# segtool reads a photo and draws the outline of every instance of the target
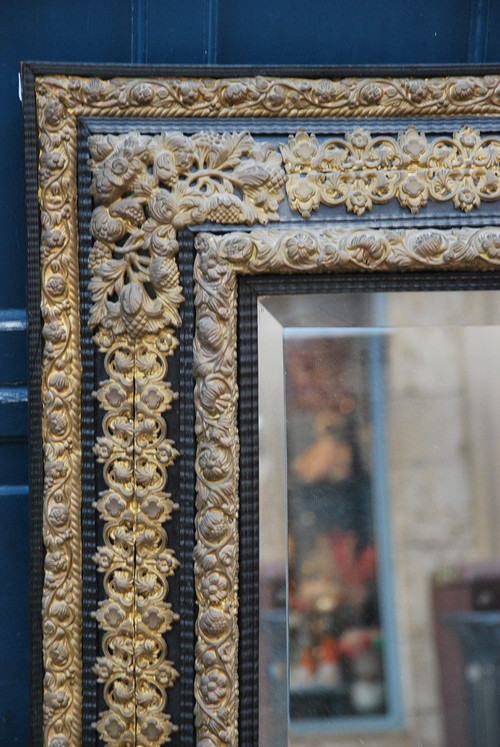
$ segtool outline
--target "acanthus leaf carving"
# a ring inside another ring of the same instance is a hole
[[[197,238],[200,268],[207,267],[204,255],[215,256],[226,272],[243,274],[297,272],[320,273],[353,271],[410,270],[441,268],[466,269],[492,269],[500,266],[500,227],[442,229],[437,228],[398,230],[384,230],[372,228],[337,228],[323,226],[317,229],[307,228],[299,230],[255,229],[250,232],[235,232],[221,237],[200,233]],[[205,328],[211,317],[205,309],[197,325],[197,335],[200,340],[206,340]],[[202,276],[203,283],[198,290],[200,306],[206,303],[206,276]],[[239,251],[242,244],[249,247],[244,254]],[[219,329],[216,339],[220,345],[222,334]],[[204,380],[200,387],[207,386]]]
[[[93,274],[90,286],[93,297],[90,324],[113,328],[116,333],[126,332],[134,338],[143,332],[158,332],[164,327],[177,326],[180,320],[178,309],[182,299],[174,256],[177,250],[176,231],[184,226],[209,220],[221,223],[263,223],[277,218],[278,203],[284,199],[283,188],[285,178],[279,154],[269,145],[257,143],[249,136],[204,132],[188,137],[176,132],[145,138],[137,133],[118,136],[98,135],[90,138],[93,175],[91,191],[99,205],[92,214],[91,229],[96,242],[90,258]]]

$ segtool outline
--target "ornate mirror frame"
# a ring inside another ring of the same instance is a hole
[[[257,70],[59,67],[30,63],[23,68],[27,177],[31,375],[33,540],[33,684],[32,743],[55,747],[96,743],[93,713],[100,709],[96,730],[105,744],[159,745],[173,740],[202,746],[249,744],[254,722],[241,724],[238,651],[239,564],[238,283],[241,276],[432,271],[499,271],[500,229],[495,205],[500,196],[500,77],[493,69],[419,70]],[[196,616],[195,646],[186,634],[180,657],[192,654],[191,665],[170,660],[169,635],[181,617],[186,632]],[[166,480],[184,454],[171,436],[168,418],[173,414],[193,454],[169,493]],[[173,724],[166,696],[181,671],[181,700],[194,703],[195,723],[187,713]],[[103,581],[93,618],[83,601],[97,569]],[[168,582],[179,573],[179,557],[185,574],[179,609],[171,605]],[[85,680],[82,662],[97,639],[101,651]],[[180,343],[182,357],[174,392],[168,370]],[[99,702],[85,689],[92,678],[103,686]],[[97,510],[102,534],[99,542],[84,529],[96,524]],[[189,373],[193,328],[194,401]],[[179,525],[179,504],[192,506]],[[432,135],[426,135],[425,121],[433,123]],[[83,445],[92,441],[95,458]],[[194,266],[188,247],[195,245]]]

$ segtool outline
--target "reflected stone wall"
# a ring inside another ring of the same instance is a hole
[[[432,614],[431,589],[433,576],[448,569],[493,559],[498,556],[495,490],[497,481],[495,456],[492,449],[494,402],[497,398],[492,372],[499,370],[500,360],[499,336],[496,327],[439,327],[397,328],[392,335],[387,360],[387,413],[392,539],[401,662],[407,728],[411,736],[429,747],[441,747],[445,744]],[[461,316],[460,304],[467,303],[466,296],[454,297],[439,294],[422,296],[415,294],[407,304],[404,320],[399,318],[397,299],[393,296],[388,299],[387,318],[395,325],[408,322],[408,309],[415,320],[424,322],[439,318],[445,323]],[[491,294],[485,308],[475,299],[478,322],[491,303]],[[447,313],[443,314],[443,303],[447,304]]]
[[[408,731],[431,747],[444,745],[431,604],[431,578],[438,570],[474,559],[473,531],[469,471],[465,456],[467,445],[463,389],[464,363],[463,335],[460,328],[402,329],[393,333],[388,358],[388,451],[396,601],[405,710]]]

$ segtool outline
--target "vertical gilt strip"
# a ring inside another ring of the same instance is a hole
[[[217,258],[216,247],[209,242],[196,257],[194,272],[196,285],[195,302],[197,316],[194,349],[196,432],[198,441],[196,461],[197,487],[196,545],[195,550],[195,581],[198,603],[195,691],[198,744],[207,747],[227,745],[233,747],[238,743],[237,715],[239,698],[237,665],[238,633],[238,500],[239,453],[237,426],[236,345],[236,274]]]
[[[176,257],[175,232],[171,226],[172,204],[166,190],[159,187],[158,151],[152,138],[134,134],[122,136],[95,136],[89,140],[94,176],[91,189],[96,203],[90,226],[95,242],[90,255],[92,278],[89,286],[93,300],[89,325],[98,329],[94,340],[105,354],[105,367],[110,379],[101,383],[97,396],[106,413],[103,422],[104,435],[98,439],[95,450],[98,458],[104,465],[104,479],[108,487],[96,505],[104,522],[104,542],[96,557],[99,571],[103,572],[106,597],[95,616],[104,632],[103,653],[94,668],[103,687],[107,710],[100,715],[97,727],[102,739],[110,745],[159,745],[169,741],[176,728],[167,712],[167,691],[177,676],[163,636],[178,618],[168,602],[168,579],[178,566],[164,526],[178,506],[167,491],[168,469],[179,455],[168,435],[165,414],[178,399],[168,382],[168,359],[179,345],[173,329],[181,324],[178,309],[182,300]]]
[[[102,641],[103,656],[99,657],[94,668],[99,682],[104,683],[104,699],[112,707],[100,716],[97,727],[104,741],[111,744],[134,744],[136,727],[134,653],[135,597],[134,593],[136,514],[136,490],[134,470],[134,372],[135,342],[125,334],[114,335],[108,330],[99,330],[94,339],[104,357],[104,366],[109,378],[100,383],[96,396],[105,414],[102,419],[102,436],[98,438],[94,449],[98,462],[103,463],[103,475],[107,488],[100,495],[95,507],[104,521],[103,535],[104,545],[99,547],[95,559],[98,569],[103,575],[103,583],[108,597],[100,603],[95,617],[104,633]]]
[[[137,727],[136,744],[148,747],[166,742],[177,729],[166,712],[167,702],[167,687],[171,686],[178,674],[169,659],[164,635],[179,618],[167,601],[169,590],[168,578],[173,575],[178,566],[178,562],[169,546],[167,533],[163,525],[179,507],[166,490],[168,479],[168,467],[172,466],[178,454],[173,441],[167,438],[167,426],[164,413],[171,409],[177,397],[166,380],[168,373],[168,356],[172,355],[178,343],[170,330],[165,329],[156,335],[144,335],[137,342],[135,361],[134,454],[134,471],[136,483],[135,592],[134,648]]]
[[[77,214],[76,209],[76,130],[74,118],[42,84],[38,86],[38,118],[40,135],[39,178],[39,198],[41,221],[41,257],[43,337],[45,342],[42,361],[43,441],[45,473],[44,480],[44,515],[45,573],[42,606],[44,642],[44,741],[47,747],[77,747],[81,738],[81,526],[80,517],[81,505],[80,372]]]

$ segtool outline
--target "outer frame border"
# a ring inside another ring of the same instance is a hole
[[[234,78],[257,76],[316,78],[358,78],[391,77],[486,76],[498,73],[498,65],[463,65],[399,67],[393,66],[367,67],[362,66],[301,68],[297,67],[249,66],[227,67],[177,66],[88,65],[37,63],[25,63],[23,67],[24,136],[25,140],[28,255],[28,305],[30,364],[30,434],[32,525],[32,594],[31,613],[32,649],[32,744],[41,744],[42,724],[41,698],[43,693],[43,671],[41,651],[42,635],[40,613],[43,580],[42,505],[41,495],[43,467],[41,419],[42,388],[40,376],[41,366],[41,335],[42,325],[40,315],[41,288],[40,279],[40,231],[37,170],[39,146],[36,123],[35,77],[52,75],[98,77],[105,80],[115,76],[125,77]],[[464,104],[464,115],[468,108]]]

